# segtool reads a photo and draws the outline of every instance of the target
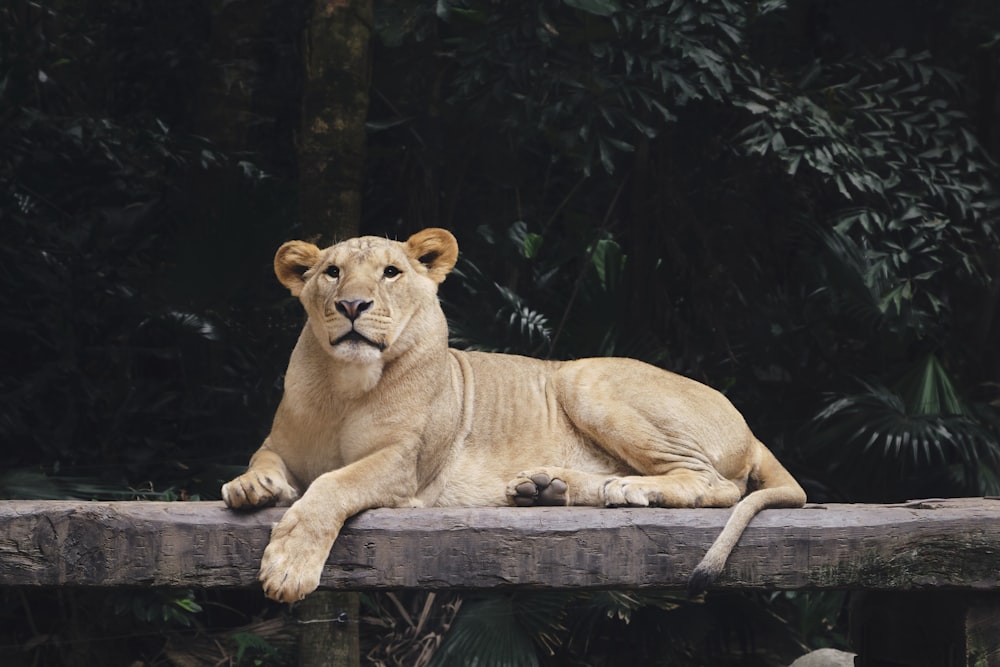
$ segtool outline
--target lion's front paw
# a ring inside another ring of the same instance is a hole
[[[281,505],[288,505],[296,499],[297,493],[280,475],[263,472],[252,469],[222,486],[222,497],[227,506],[233,509],[244,509],[261,507],[274,504]]]
[[[272,531],[270,541],[263,554],[259,576],[266,596],[280,602],[294,602],[302,599],[318,587],[321,575],[335,536],[312,524],[306,514],[292,506]]]
[[[511,503],[518,506],[534,506],[538,505],[561,506],[568,504],[568,485],[563,479],[552,477],[549,473],[542,471],[520,473],[508,484],[506,495]]]

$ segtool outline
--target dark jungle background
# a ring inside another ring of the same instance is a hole
[[[0,18],[0,498],[218,500],[220,484],[240,470],[268,430],[302,312],[273,277],[270,260],[280,242],[293,238],[332,240],[360,232],[400,238],[431,224],[453,230],[464,252],[442,293],[456,346],[562,358],[611,354],[638,357],[723,390],[817,501],[890,502],[915,497],[1000,494],[1000,271],[996,189],[1000,128],[1000,5],[993,0],[550,0],[328,1],[294,0],[5,0]],[[611,592],[585,595],[366,595],[360,627],[364,653],[373,664],[588,665],[784,664],[811,647],[844,646],[843,594],[714,595],[693,604],[670,594]],[[0,653],[3,664],[284,664],[294,660],[287,613],[255,591],[4,591],[0,592]]]

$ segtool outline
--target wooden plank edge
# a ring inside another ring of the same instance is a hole
[[[501,587],[537,589],[680,588],[722,526],[730,511],[717,509],[575,508],[445,508],[369,510],[348,522],[334,546],[321,583],[340,590],[420,588],[487,589]],[[754,520],[735,550],[716,588],[778,590],[845,589],[888,590],[1000,590],[1000,500],[975,498],[921,501],[897,505],[812,505],[802,509],[765,511]],[[268,509],[248,513],[228,511],[218,502],[182,503],[133,502],[0,501],[0,586],[143,586],[240,588],[256,586],[256,571],[271,529],[284,510]]]

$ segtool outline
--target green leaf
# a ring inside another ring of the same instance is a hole
[[[626,257],[618,243],[610,239],[601,239],[595,244],[592,254],[592,261],[602,288],[606,291],[613,291],[619,282],[626,262]]]
[[[177,606],[186,611],[192,613],[197,613],[203,610],[201,606],[192,598],[188,597],[174,599],[174,602]]]
[[[522,255],[527,259],[535,259],[543,244],[543,238],[540,234],[534,233],[526,233],[522,245]]]
[[[615,168],[612,146],[614,145],[609,140],[604,137],[598,137],[598,147],[600,160],[606,172],[610,175],[614,174]]]
[[[749,101],[742,103],[742,106],[751,112],[752,114],[756,115],[768,113],[772,110],[770,108],[762,104],[755,102]]]
[[[777,153],[783,152],[786,149],[787,145],[783,136],[780,131],[774,134],[771,138],[770,142],[770,146],[771,150]]]

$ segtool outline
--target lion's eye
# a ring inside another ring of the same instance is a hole
[[[400,274],[401,270],[397,267],[392,265],[390,265],[384,268],[383,274],[385,278],[392,278]]]
[[[336,265],[332,265],[327,268],[325,272],[329,277],[334,278],[338,278],[340,274],[339,267],[335,266]]]

